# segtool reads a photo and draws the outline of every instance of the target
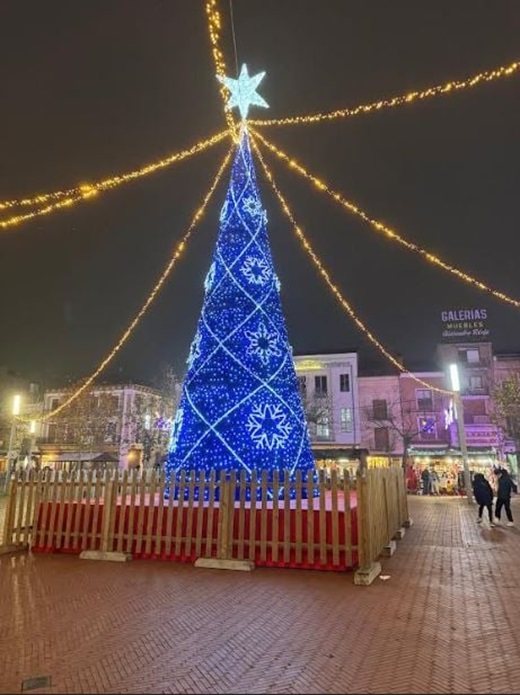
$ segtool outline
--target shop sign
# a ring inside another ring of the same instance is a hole
[[[468,446],[479,447],[499,447],[500,445],[498,430],[494,429],[477,430],[473,430],[466,427],[466,441]]]
[[[487,309],[453,309],[441,311],[442,333],[442,339],[445,341],[476,341],[474,342],[486,341],[490,339],[490,331],[488,325],[488,314]]]

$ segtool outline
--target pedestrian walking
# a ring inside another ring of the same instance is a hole
[[[431,487],[430,476],[429,472],[427,468],[426,468],[422,471],[421,475],[422,485],[422,494],[425,495],[429,495]]]
[[[435,495],[440,495],[439,482],[439,477],[437,473],[433,467],[429,471],[430,485],[430,494]]]
[[[473,493],[476,501],[479,506],[477,523],[481,525],[482,521],[483,509],[486,508],[488,512],[490,527],[496,526],[493,522],[492,504],[493,502],[493,491],[489,482],[482,473],[475,473],[472,484],[473,488]]]
[[[517,492],[517,487],[506,469],[501,468],[498,472],[497,497],[495,511],[496,522],[500,524],[500,519],[502,507],[504,508],[508,519],[507,526],[513,526],[514,524],[510,505],[512,492]]]

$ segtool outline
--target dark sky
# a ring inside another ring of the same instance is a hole
[[[0,199],[69,187],[131,169],[176,151],[225,127],[201,0],[2,0],[0,7],[0,65],[2,89]],[[518,163],[520,159],[520,76],[516,76],[460,93],[374,114],[324,124],[264,129],[266,135],[379,219],[492,285],[519,298]],[[0,235],[0,289],[2,300],[0,363],[46,383],[87,376],[117,340],[149,292],[214,175],[228,144],[222,144],[202,155],[66,210],[31,222]],[[268,71],[259,91],[272,107],[251,112],[251,117],[276,117],[344,107],[455,79],[520,58],[520,2],[516,0],[322,0],[233,0],[239,63],[246,62],[251,72]],[[351,217],[268,158],[295,213],[347,297],[383,343],[410,363],[431,358],[439,338],[441,309],[487,307],[497,351],[520,350],[519,312],[483,295],[378,236],[360,220]],[[203,280],[209,266],[225,191],[225,181],[168,285],[106,376],[149,381],[165,361],[182,370],[201,306]],[[357,349],[368,365],[375,355],[329,293],[297,243],[266,182],[260,178],[290,337],[296,353]],[[225,31],[223,43],[230,73],[235,71],[228,0],[221,0]]]

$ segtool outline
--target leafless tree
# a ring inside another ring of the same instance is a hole
[[[363,425],[384,428],[388,431],[388,440],[387,453],[389,454],[397,448],[398,441],[402,443],[402,464],[404,469],[406,464],[410,447],[415,442],[431,430],[435,432],[436,415],[419,408],[416,401],[404,401],[397,399],[392,401],[378,401],[379,408],[372,405],[363,407],[361,414]]]
[[[315,391],[310,394],[303,392],[301,394],[303,407],[306,419],[310,432],[313,437],[318,436],[318,429],[320,425],[326,427],[331,431],[333,427],[333,415],[332,400],[330,396],[318,394]]]

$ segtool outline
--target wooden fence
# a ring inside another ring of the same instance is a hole
[[[409,523],[408,508],[404,476],[402,468],[375,468],[359,471],[357,478],[358,508],[358,518],[360,542],[359,566],[367,568],[372,565],[404,525]]]
[[[397,469],[371,469],[352,476],[347,474],[340,481],[333,470],[330,478],[308,474],[304,480],[298,472],[294,481],[286,484],[276,474],[270,483],[265,472],[247,483],[244,474],[237,480],[233,474],[195,478],[194,473],[184,476],[176,483],[155,472],[140,476],[137,472],[95,473],[57,471],[51,474],[33,473],[11,479],[4,526],[3,547],[14,548],[28,546],[34,552],[80,553],[84,551],[125,554],[137,558],[153,558],[192,562],[199,558],[250,560],[257,565],[342,570],[370,564],[407,518],[406,499],[402,471]]]

